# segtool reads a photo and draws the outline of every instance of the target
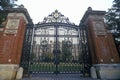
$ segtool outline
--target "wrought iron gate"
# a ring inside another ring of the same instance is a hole
[[[27,29],[27,30],[24,42],[23,53],[22,57],[21,66],[23,66],[24,69],[25,67],[25,71],[32,74],[39,73],[56,73],[54,74],[63,73],[80,73],[85,72],[84,68],[87,61],[87,59],[85,60],[83,59],[87,58],[85,54],[88,54],[88,46],[84,44],[84,48],[82,43],[86,44],[87,42],[87,40],[85,30],[81,30],[83,29],[73,23],[70,22],[69,19],[56,10],[56,11],[49,15],[49,16],[44,18],[43,22],[40,22],[33,27],[31,31],[32,32],[27,32],[31,30],[29,29]],[[29,51],[27,52],[24,51]],[[84,37],[84,41],[83,39]],[[83,54],[84,52],[84,56]],[[27,49],[29,50],[26,50]]]

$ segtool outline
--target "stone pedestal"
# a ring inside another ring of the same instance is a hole
[[[91,62],[93,66],[91,68],[91,76],[92,78],[109,79],[120,79],[120,58],[114,41],[113,37],[111,33],[107,31],[106,27],[108,27],[104,21],[104,16],[106,12],[104,11],[100,11],[94,10],[93,11],[91,7],[89,7],[82,19],[81,26],[82,24],[84,28],[85,27],[87,34],[88,44],[91,57]]]
[[[90,73],[92,78],[97,78],[96,71],[95,67],[91,67],[90,72],[92,73]]]
[[[18,67],[19,69],[20,62],[21,64],[21,59],[23,47],[25,33],[27,24],[33,24],[31,19],[26,9],[24,8],[10,8],[6,9],[8,13],[7,17],[5,21],[5,26],[4,24],[3,28],[0,28],[0,80],[15,80],[16,76],[16,74],[18,79],[19,77],[19,80],[22,76],[22,74],[23,70],[20,74]],[[18,74],[15,73],[17,73],[17,72],[18,70]]]
[[[107,79],[112,79],[110,80],[117,79],[119,80],[120,78],[120,64],[97,64],[93,65],[93,67],[91,69],[91,77],[94,78]]]
[[[16,76],[16,80],[22,80],[23,74],[23,69],[24,68],[20,67],[17,72]]]
[[[18,69],[19,65],[15,64],[0,64],[0,80],[15,80],[16,73]]]

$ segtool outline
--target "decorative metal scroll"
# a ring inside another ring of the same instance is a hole
[[[51,14],[44,18],[42,22],[40,22],[34,26],[33,33],[34,34],[30,33],[31,28],[27,28],[25,38],[23,51],[24,55],[22,56],[23,58],[27,56],[29,57],[27,58],[24,59],[22,64],[23,66],[26,70],[27,73],[28,71],[31,75],[35,73],[53,73],[57,74],[62,73],[78,73],[85,72],[84,69],[85,60],[86,60],[88,55],[84,55],[83,53],[88,53],[87,48],[87,43],[86,35],[85,29],[80,29],[80,27],[69,21],[69,19],[56,10],[53,12]],[[81,41],[85,42],[86,44],[86,45],[83,45]],[[28,43],[32,47],[27,47],[29,46]],[[28,63],[23,63],[26,61]],[[30,32],[27,32],[28,31]],[[29,41],[30,39],[30,42]],[[29,56],[28,55],[29,53]],[[84,58],[86,59],[83,59]]]
[[[53,13],[44,18],[43,22],[41,22],[38,24],[45,23],[51,23],[55,22],[62,23],[74,24],[75,23],[71,23],[68,18],[63,15],[59,12],[57,11],[59,10],[55,10],[55,12],[51,12]]]

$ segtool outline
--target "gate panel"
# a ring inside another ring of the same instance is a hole
[[[61,73],[80,73],[80,72],[82,68],[82,64],[80,62],[79,55],[80,57],[79,45],[78,47],[79,43],[78,30],[74,29],[75,28],[65,27],[67,28],[62,27],[61,29],[60,27],[58,32],[61,33],[58,35],[65,35],[61,37],[59,37],[59,40],[61,44],[60,51],[62,52],[59,54],[60,60],[60,62],[58,66],[58,71]]]
[[[34,33],[30,33],[29,31],[30,29],[27,30],[24,43],[23,52],[23,58],[21,65],[24,67],[25,71],[30,73],[30,74],[49,73],[56,73],[54,74],[63,73],[69,73],[67,74],[76,73],[80,73],[84,72],[84,69],[86,65],[87,56],[88,52],[87,42],[86,35],[85,31],[81,29],[77,26],[70,22],[68,18],[64,17],[64,15],[63,15],[57,11],[56,11],[49,15],[48,17],[44,18],[43,22],[41,22],[35,25],[33,31],[34,29]],[[86,46],[82,46],[84,45],[83,42],[86,43]]]
[[[79,42],[78,38],[79,38],[78,32],[79,31],[73,28],[66,27],[66,28],[59,26],[56,27],[58,28],[52,27],[48,27],[36,28],[35,31],[33,45],[33,49],[30,58],[30,71],[33,73],[80,73],[82,69],[82,64],[80,62],[80,55]],[[57,30],[57,35],[56,32],[56,28]]]
[[[33,32],[33,26],[35,25],[31,24],[28,24],[26,27],[26,32],[25,33],[23,46],[22,53],[20,66],[24,68],[24,74],[27,75],[28,75],[29,71],[29,63],[31,51],[32,47],[31,48],[32,44]]]
[[[53,69],[55,69],[54,60],[53,48],[53,44],[50,43],[52,43],[51,39],[48,38],[50,37],[45,35],[49,35],[48,29],[44,28],[37,28],[36,27],[34,36],[33,45],[32,44],[33,48],[32,52],[30,56],[30,71],[33,73],[54,73],[55,70]]]

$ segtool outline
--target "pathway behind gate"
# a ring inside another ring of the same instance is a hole
[[[80,74],[57,74],[59,75],[51,74],[40,74],[38,75],[37,73],[36,75],[32,75],[32,76],[28,78],[24,78],[23,80],[97,80],[99,79],[86,78],[81,77]]]

